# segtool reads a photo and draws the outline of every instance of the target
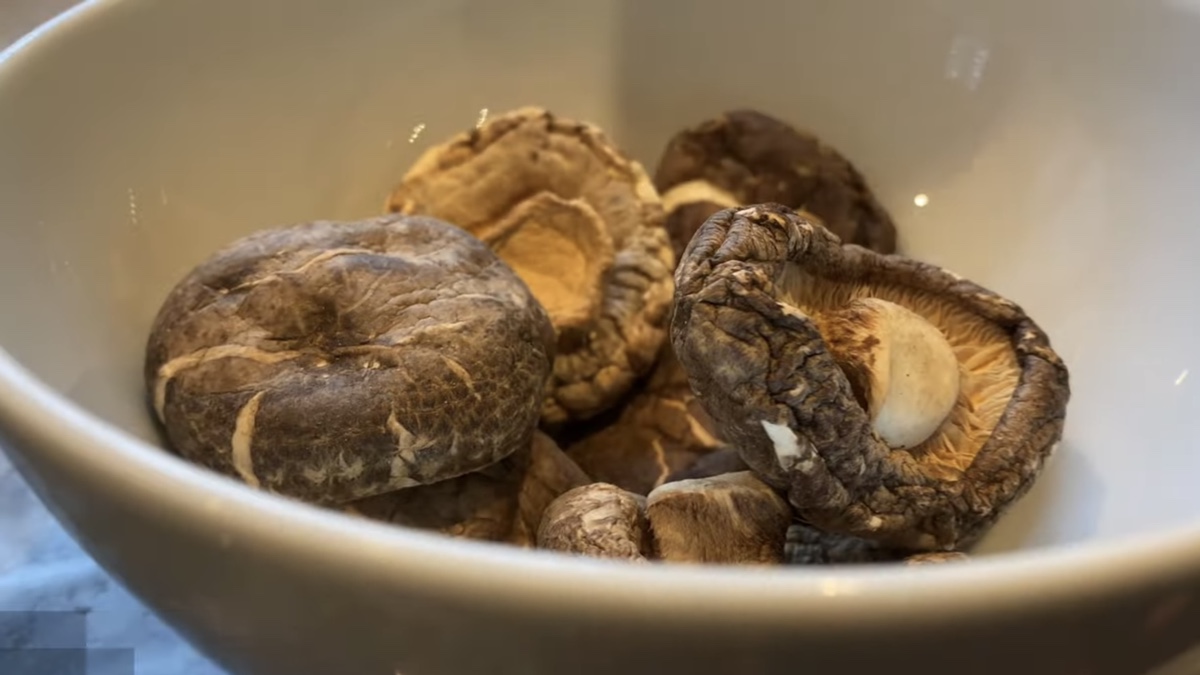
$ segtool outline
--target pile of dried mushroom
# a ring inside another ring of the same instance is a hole
[[[653,179],[595,127],[531,108],[515,110],[425,152],[387,198],[387,215],[357,222],[316,222],[254,233],[215,253],[172,289],[152,327],[145,367],[146,385],[168,441],[183,457],[268,491],[371,518],[465,537],[612,558],[733,564],[907,561],[911,564],[959,559],[1032,482],[1061,437],[1069,390],[1067,370],[1040,328],[1013,303],[948,271],[897,254],[894,223],[850,162],[820,141],[760,112],[735,111],[680,132],[668,142]]]

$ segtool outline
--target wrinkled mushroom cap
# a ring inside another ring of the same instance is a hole
[[[437,531],[447,535],[480,540],[504,542],[526,547],[532,546],[544,511],[558,496],[572,489],[589,483],[590,479],[544,433],[536,432],[530,446],[478,471],[434,484],[403,489],[357,501],[347,507],[348,512],[402,526]]]
[[[885,254],[896,250],[896,229],[890,216],[873,194],[863,176],[843,155],[811,134],[801,132],[780,120],[755,110],[734,110],[676,133],[664,150],[653,180],[661,195],[677,258],[702,223],[719,209],[770,202],[805,211],[847,243],[854,243]]]
[[[671,341],[700,398],[723,436],[762,479],[784,490],[801,518],[827,532],[859,536],[891,546],[928,550],[965,547],[979,537],[1011,503],[1025,493],[1061,437],[1069,393],[1068,372],[1043,331],[1014,303],[941,268],[898,256],[884,256],[843,242],[781,204],[722,210],[707,221],[690,244],[676,274],[677,289]],[[951,346],[961,371],[958,402],[929,439],[912,448],[894,448],[881,438],[868,410],[855,394],[850,378],[820,329],[822,316],[866,297],[901,305],[938,329]]]
[[[623,490],[616,486],[604,483],[593,483],[568,491],[552,502],[545,512],[537,534],[537,544],[540,548],[578,555],[644,562],[652,555],[653,548],[645,515],[646,498]]]
[[[235,242],[200,264],[171,291],[151,328],[145,363],[145,382],[171,445],[185,458],[267,490],[320,504],[342,503],[398,489],[441,481],[489,466],[530,444],[553,354],[553,333],[545,312],[517,276],[482,243],[460,229],[433,218],[393,216],[355,222],[320,222],[259,232]]]
[[[483,240],[524,279],[550,315],[557,333],[557,353],[542,420],[549,425],[590,417],[613,405],[652,366],[666,336],[667,313],[673,289],[672,271],[675,261],[664,229],[661,203],[642,166],[623,155],[597,127],[554,116],[541,108],[523,108],[499,116],[424,153],[387,200],[388,211],[426,214],[450,221]]]

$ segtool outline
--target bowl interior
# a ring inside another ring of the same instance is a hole
[[[501,111],[531,103],[597,123],[651,171],[671,133],[732,107],[756,107],[817,133],[855,160],[897,220],[902,251],[944,266],[1012,298],[1045,328],[1072,371],[1072,396],[1064,445],[1037,485],[985,542],[985,552],[1048,545],[1155,530],[1200,517],[1200,452],[1195,341],[1200,324],[1194,177],[1200,174],[1200,139],[1192,125],[1200,111],[1200,81],[1188,74],[1200,51],[1200,2],[1180,0],[1152,4],[1132,0],[984,1],[693,2],[685,12],[670,4],[635,1],[339,0],[183,0],[169,2],[95,2],[0,67],[0,345],[45,381],[87,409],[145,440],[158,443],[144,406],[140,369],[146,331],[165,293],[191,266],[231,239],[259,228],[307,220],[367,217],[380,213],[385,196],[420,151]]]

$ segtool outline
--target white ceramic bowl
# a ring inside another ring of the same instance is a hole
[[[240,675],[491,673],[749,673],[836,672],[1135,673],[1174,655],[1200,636],[1200,366],[1195,355],[1200,319],[1196,176],[1200,176],[1200,77],[1200,3],[1195,0],[717,2],[494,0],[113,0],[84,3],[7,51],[0,62],[0,429],[9,455],[55,514],[99,562],[207,654]],[[898,220],[903,251],[950,268],[1016,300],[1046,329],[1071,369],[1073,392],[1063,447],[1036,487],[994,532],[973,564],[913,570],[886,567],[772,569],[638,568],[456,540],[364,522],[259,493],[161,452],[143,404],[139,365],[149,322],[170,285],[217,246],[258,228],[319,218],[353,218],[378,214],[384,196],[422,148],[474,124],[479,114],[527,104],[596,122],[649,167],[671,132],[731,107],[757,107],[820,133],[860,164]]]

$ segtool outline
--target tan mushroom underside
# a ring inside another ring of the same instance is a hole
[[[880,284],[859,284],[818,278],[792,266],[777,283],[784,296],[779,299],[814,317],[842,306],[855,299],[874,297],[904,306],[939,328],[946,336],[962,368],[962,378],[958,404],[935,434],[923,443],[909,450],[931,476],[939,480],[956,480],[970,465],[999,422],[1019,381],[1020,371],[1011,336],[995,324],[946,299],[900,286]]]
[[[550,193],[544,193],[518,205],[499,225],[476,234],[494,250],[501,259],[515,270],[548,312],[555,327],[560,331],[565,328],[587,328],[599,313],[604,291],[604,277],[610,269],[614,254],[613,243],[599,214],[583,199],[567,200]]]

